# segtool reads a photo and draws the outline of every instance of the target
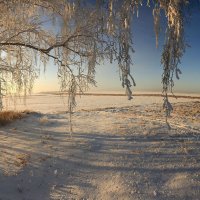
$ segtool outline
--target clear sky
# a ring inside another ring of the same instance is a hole
[[[136,81],[137,86],[133,89],[137,91],[162,91],[161,77],[162,73],[162,67],[160,62],[164,38],[164,34],[161,32],[159,47],[156,49],[155,40],[155,36],[153,26],[152,8],[142,7],[140,10],[138,19],[135,17],[133,21],[133,40],[135,52],[132,59],[134,64],[131,69],[133,75]],[[186,40],[191,47],[187,48],[180,65],[182,73],[180,80],[175,80],[174,92],[182,92],[189,93],[191,92],[200,93],[200,20],[200,8],[198,0],[193,0],[191,6],[191,21],[185,25],[185,30]],[[104,65],[97,66],[97,71],[96,75],[97,87],[92,89],[98,91],[121,91],[125,90],[121,86],[117,64],[113,63],[105,62]],[[41,73],[39,80],[37,80],[33,92],[54,91],[59,90],[59,84],[56,76],[57,72],[56,66],[50,63],[45,74]]]

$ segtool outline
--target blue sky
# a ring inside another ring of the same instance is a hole
[[[135,52],[132,58],[134,64],[131,69],[133,75],[136,81],[137,86],[133,89],[137,91],[162,91],[161,77],[162,73],[162,68],[160,61],[164,37],[164,33],[161,33],[159,40],[159,47],[156,49],[155,40],[155,36],[153,26],[152,9],[145,7],[141,7],[139,14],[139,18],[135,17],[133,21],[133,45]],[[180,80],[175,80],[174,92],[191,92],[200,93],[200,52],[199,48],[200,42],[200,5],[194,0],[191,6],[191,21],[185,25],[185,33],[187,42],[191,47],[187,48],[180,65],[182,73]],[[121,86],[117,64],[111,64],[106,61],[105,63],[97,67],[96,79],[97,83],[97,88],[91,90],[109,91],[107,90],[121,91],[125,90]],[[34,92],[51,91],[59,90],[58,81],[56,77],[57,68],[51,64],[47,68],[46,74],[41,73],[41,75],[35,86]],[[164,21],[161,25],[164,27]]]

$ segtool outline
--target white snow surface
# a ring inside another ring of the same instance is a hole
[[[174,109],[172,116],[168,119],[171,129],[167,127],[162,109],[162,97],[135,97],[129,102],[126,97],[106,96],[86,96],[78,97],[76,112],[72,115],[73,133],[69,133],[69,114],[65,113],[67,109],[66,100],[57,95],[47,94],[28,96],[25,107],[23,100],[17,101],[15,107],[11,101],[5,101],[8,106],[4,109],[29,110],[33,111],[24,118],[16,121],[6,126],[0,127],[0,200],[128,200],[169,200],[173,199],[180,200],[197,200],[200,196],[200,101],[192,99],[171,99]]]
[[[26,109],[39,112],[46,113],[53,113],[63,111],[61,112],[66,111],[68,110],[67,105],[67,96],[58,95],[50,94],[45,94],[40,95],[35,95],[27,96],[25,102],[23,98],[18,98],[14,100],[10,98],[4,99],[5,110],[24,110]],[[133,96],[133,99],[129,101],[126,96],[78,96],[76,97],[77,105],[75,111],[84,109],[87,110],[99,108],[116,107],[132,106],[139,105],[150,105],[156,103],[161,105],[163,101],[163,97],[145,96]],[[170,102],[174,103],[181,102],[187,102],[194,101],[194,99],[184,98],[170,98]]]

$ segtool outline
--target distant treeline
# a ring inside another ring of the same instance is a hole
[[[125,94],[113,93],[109,94],[111,93],[77,93],[77,95],[86,96],[128,96]],[[200,96],[196,96],[184,95],[168,95],[169,97],[176,98],[181,98],[196,99],[200,99]],[[150,94],[140,93],[142,94],[137,93],[132,96],[135,97],[133,96],[138,96],[155,97],[165,97],[161,94],[153,94],[155,93]],[[69,93],[65,92],[43,92],[39,94],[47,94],[62,95],[66,95]]]

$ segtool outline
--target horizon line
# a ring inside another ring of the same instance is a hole
[[[79,92],[75,94],[78,96],[127,96],[126,94],[120,93],[101,93],[93,92],[89,92],[81,93]],[[132,95],[133,97],[136,96],[157,97],[163,97],[166,96],[161,93],[159,94],[155,92],[137,92]],[[186,93],[185,92],[185,96],[184,93],[177,93],[177,95],[175,94],[169,94],[168,97],[177,98],[187,98],[196,99],[200,99],[200,95],[200,94],[196,94],[199,95],[199,96],[192,96]],[[58,95],[66,95],[69,93],[67,92],[51,91],[53,92],[41,92],[34,94],[37,95],[43,95],[47,94]]]

